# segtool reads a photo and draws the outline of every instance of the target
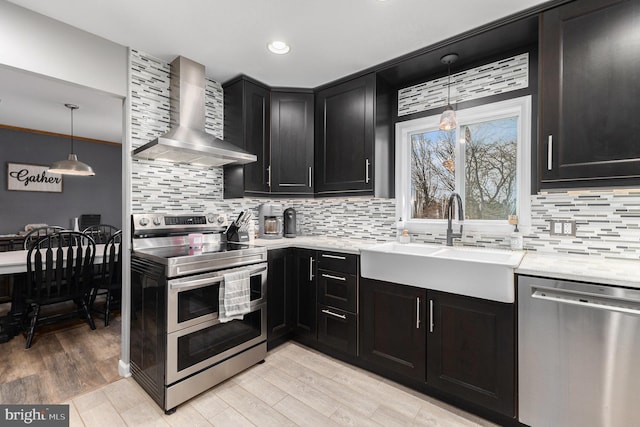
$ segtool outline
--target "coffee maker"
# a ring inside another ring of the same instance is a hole
[[[284,237],[289,238],[296,237],[296,213],[295,209],[291,208],[287,208],[284,212]]]
[[[260,204],[258,208],[258,214],[259,236],[261,238],[282,238],[283,234],[283,211],[282,206],[274,204]]]

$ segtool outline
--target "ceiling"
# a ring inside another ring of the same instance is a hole
[[[98,91],[58,80],[48,78],[21,70],[0,66],[0,123],[12,126],[63,134],[71,134],[71,112],[64,104],[69,103],[79,105],[78,109],[74,111],[74,135],[111,142],[122,142],[123,100],[112,95],[108,95]]]
[[[209,78],[222,83],[240,74],[245,74],[270,86],[313,88],[425,47],[544,2],[539,0],[450,0],[444,1],[422,0],[326,0],[314,2],[307,0],[191,0],[184,2],[161,0],[83,0],[11,0],[11,2],[125,46],[129,46],[168,62],[180,55],[204,64]],[[84,103],[83,99],[54,98],[57,82],[47,80],[29,94],[30,85],[23,85],[21,94],[35,102],[41,97],[43,103]],[[288,55],[274,55],[267,50],[267,43],[275,39],[284,40],[292,46]],[[35,110],[23,101],[13,114],[19,116]],[[0,98],[6,98],[5,91],[13,87],[12,82],[0,85]],[[19,80],[14,71],[0,68],[0,73],[10,73]],[[77,127],[81,126],[81,108],[77,113]],[[69,113],[61,106],[62,122]],[[28,121],[34,127],[33,113]],[[4,82],[6,77],[0,74],[0,81]],[[98,138],[112,140],[112,136]],[[29,74],[24,79],[37,77]]]

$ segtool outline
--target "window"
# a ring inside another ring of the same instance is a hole
[[[401,122],[396,125],[396,180],[397,214],[403,221],[402,226],[414,232],[441,226],[446,219],[446,206],[452,191],[460,194],[464,203],[465,225],[466,230],[506,232],[513,231],[507,221],[509,215],[518,215],[521,226],[526,227],[530,226],[530,159],[531,101],[530,96],[513,99],[457,111],[458,127],[451,131],[438,130],[439,115]]]

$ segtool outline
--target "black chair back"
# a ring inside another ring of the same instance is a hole
[[[116,227],[108,224],[98,224],[96,225],[92,225],[84,229],[83,233],[87,234],[92,237],[97,244],[105,244],[110,239],[112,235],[121,230]]]
[[[45,236],[65,230],[65,227],[55,226],[46,226],[33,229],[24,236],[24,240],[23,245],[24,250],[29,250],[36,241]]]
[[[117,230],[109,239],[104,247],[103,260],[101,267],[101,271],[90,294],[89,305],[91,310],[99,313],[104,316],[104,323],[107,327],[110,321],[112,304],[119,304],[122,292],[122,273],[121,254],[122,232]],[[106,295],[104,310],[99,310],[95,305],[97,295]]]
[[[102,275],[101,288],[107,288],[112,290],[121,288],[122,284],[122,269],[120,252],[122,240],[122,232],[117,230],[109,239],[106,244],[104,249]]]
[[[25,295],[27,302],[34,302],[41,305],[72,299],[83,298],[92,285],[93,271],[93,266],[95,255],[95,243],[91,237],[79,232],[69,231],[62,231],[41,238],[31,246],[27,255],[27,283]]]

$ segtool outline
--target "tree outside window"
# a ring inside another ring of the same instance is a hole
[[[457,189],[464,197],[466,219],[489,220],[504,220],[517,211],[517,167],[518,117],[509,117],[499,119],[459,125],[455,130],[449,131],[436,130],[412,133],[410,142],[411,152],[411,180],[412,218],[421,219],[446,219],[446,204],[450,193],[456,190],[456,174],[462,188]],[[457,164],[463,170],[456,171]],[[456,149],[456,140],[461,146]],[[461,158],[456,160],[456,152]]]

